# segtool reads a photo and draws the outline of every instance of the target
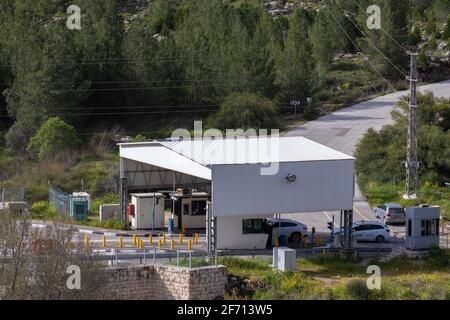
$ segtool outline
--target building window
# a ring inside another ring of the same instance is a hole
[[[243,234],[263,234],[264,232],[264,219],[244,219],[243,222]]]
[[[409,220],[408,218],[407,225],[407,231],[408,237],[411,237],[412,235],[412,220]]]
[[[190,213],[190,205],[188,204],[184,204],[183,207],[183,215],[189,215]]]
[[[206,215],[206,202],[205,200],[202,200],[198,201],[192,201],[192,215]]]
[[[421,223],[421,234],[423,237],[430,236],[435,236],[439,235],[439,219],[429,219],[427,220],[422,220]]]

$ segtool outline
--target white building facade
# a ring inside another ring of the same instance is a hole
[[[268,236],[262,229],[263,219],[271,218],[276,214],[349,210],[353,209],[354,179],[354,158],[302,137],[265,137],[263,138],[210,139],[175,141],[160,141],[120,145],[122,200],[129,191],[166,189],[175,187],[202,187],[210,192],[211,200],[211,214],[215,221],[216,249],[262,249],[266,247]]]

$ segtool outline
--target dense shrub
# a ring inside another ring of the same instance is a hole
[[[19,122],[17,122],[12,125],[8,131],[5,136],[5,141],[6,145],[14,154],[21,155],[25,154],[27,150],[27,145],[29,140],[32,135],[32,129],[26,126]]]
[[[222,130],[229,129],[260,129],[272,129],[278,127],[277,116],[277,107],[271,100],[257,95],[246,93],[236,93],[227,97],[223,103],[220,110],[214,117],[212,122],[215,127]]]
[[[44,218],[50,219],[54,218],[58,216],[58,213],[55,207],[47,201],[39,201],[35,203],[31,206],[31,211],[33,218],[46,219]]]
[[[371,295],[371,291],[370,288],[369,290],[365,281],[360,279],[355,279],[347,283],[346,288],[347,293],[353,298],[357,300],[366,300],[370,299]]]
[[[28,150],[33,156],[37,157],[41,160],[50,156],[75,148],[79,145],[80,141],[77,136],[76,130],[70,125],[66,123],[58,117],[54,117],[49,119],[43,124],[34,137],[32,137],[28,146]]]
[[[439,248],[431,248],[429,252],[429,261],[432,266],[437,267],[449,267],[450,265],[450,251]]]
[[[407,118],[407,103],[402,100],[393,113],[395,123],[384,127],[378,132],[373,129],[369,130],[357,146],[355,154],[357,159],[355,164],[359,180],[362,186],[371,181],[384,183],[390,181],[395,177],[397,181],[401,181],[405,177],[404,163],[406,156]],[[417,129],[420,167],[420,176],[424,178],[423,180],[442,185],[450,180],[450,130],[450,100],[436,99],[431,93],[424,95],[419,95],[417,113],[418,131]]]

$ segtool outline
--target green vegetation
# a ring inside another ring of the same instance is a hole
[[[113,220],[101,222],[99,221],[98,210],[98,205],[106,203],[116,203],[117,196],[108,195],[101,199],[98,198],[93,200],[91,211],[86,221],[75,221],[76,224],[88,226],[92,227],[105,228],[119,230],[125,230],[125,222],[118,220]],[[31,219],[50,221],[58,220],[63,218],[62,216],[52,204],[47,201],[36,201],[32,206],[30,210],[31,215]]]
[[[394,124],[383,127],[378,133],[371,128],[358,145],[356,151],[356,167],[358,180],[369,201],[373,205],[389,201],[399,202],[405,205],[413,205],[424,203],[440,205],[442,210],[442,214],[445,218],[450,219],[450,190],[443,185],[450,180],[450,100],[437,99],[429,92],[425,95],[419,95],[417,113],[419,159],[421,163],[420,169],[421,185],[419,194],[420,199],[413,201],[404,201],[402,198],[405,175],[404,164],[406,153],[405,143],[407,132],[407,104],[402,100],[393,112]]]
[[[67,124],[59,118],[55,117],[48,119],[37,132],[36,135],[31,138],[28,147],[28,152],[42,160],[56,153],[60,153],[77,147],[80,141],[77,136],[76,130],[71,126]]]
[[[229,128],[256,129],[254,130],[278,128],[277,117],[277,109],[274,103],[269,99],[255,95],[249,94],[233,94],[226,98],[219,112],[213,117],[213,127],[225,130]]]
[[[286,127],[292,123],[290,101],[301,100],[301,121],[308,120],[390,90],[376,69],[399,89],[404,89],[405,83],[402,75],[407,69],[406,57],[396,42],[403,44],[422,44],[424,48],[419,60],[421,77],[426,81],[445,78],[450,72],[437,61],[430,62],[430,55],[439,58],[445,54],[445,45],[448,41],[450,7],[446,0],[413,1],[363,0],[358,2],[362,8],[378,3],[384,13],[382,23],[395,42],[383,32],[367,31],[365,15],[353,0],[323,1],[293,0],[294,7],[286,15],[272,16],[259,0],[205,0],[105,1],[78,0],[70,2],[82,8],[82,30],[69,30],[66,25],[68,1],[36,0],[26,4],[23,0],[5,0],[0,3],[0,172],[0,187],[24,186],[31,203],[47,199],[47,181],[69,192],[81,189],[81,179],[85,189],[96,199],[117,191],[117,142],[126,136],[136,141],[167,137],[176,128],[191,128],[194,120],[203,120],[221,129]],[[445,150],[445,138],[437,128],[428,130],[425,126],[422,130],[426,144],[421,148],[429,160],[425,165],[433,170],[423,170],[423,179],[441,187],[447,167],[442,164],[442,154]],[[401,149],[393,147],[391,157],[398,157]],[[367,178],[367,193],[371,182],[388,183]],[[384,171],[402,166],[393,162]],[[374,42],[383,54],[373,48]],[[402,137],[394,128],[392,134]],[[383,55],[397,66],[392,66]],[[361,47],[366,55],[358,52]],[[430,191],[432,197],[439,195]],[[282,9],[283,3],[275,6]]]
[[[268,260],[233,258],[229,257],[221,259],[221,263],[227,266],[231,275],[245,280],[247,290],[240,291],[235,288],[230,290],[227,299],[307,299],[359,300],[412,299],[450,299],[449,252],[436,248],[425,261],[411,260],[404,255],[388,262],[380,262],[375,259],[369,262],[380,266],[382,279],[381,290],[369,290],[366,285],[367,278],[366,267],[359,261],[349,261],[333,256],[318,256],[314,258],[297,260],[297,270],[293,272],[282,273],[271,268]]]
[[[47,201],[38,201],[33,204],[30,210],[32,219],[47,220],[52,220],[56,218],[60,215],[55,207],[52,205]]]
[[[204,257],[193,257],[191,261],[191,267],[194,268],[209,266],[214,264],[214,262],[213,261],[209,261]],[[178,266],[183,267],[189,267],[189,259],[187,255],[188,254],[180,256],[180,257]],[[170,264],[176,266],[177,264],[176,258],[170,260]]]

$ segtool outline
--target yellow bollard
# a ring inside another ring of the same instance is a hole
[[[135,235],[133,235],[133,246],[136,246],[137,244],[137,236]]]
[[[185,224],[182,224],[182,232],[180,233],[184,234],[185,232]]]
[[[106,237],[107,236],[103,235],[102,240],[102,247],[105,248],[106,248]]]
[[[161,250],[161,240],[158,240],[158,250]]]
[[[304,248],[307,248],[308,246],[308,240],[305,236],[305,238],[303,238],[303,244]]]
[[[138,241],[139,245],[139,249],[142,250],[143,248],[143,241],[140,237]]]
[[[197,244],[199,243],[199,235],[200,234],[196,233],[194,235],[194,243]]]
[[[319,246],[321,245],[321,237],[320,236],[316,236],[316,245]]]
[[[119,248],[122,248],[123,246],[123,237],[121,236],[119,236]]]
[[[152,246],[153,246],[153,239],[152,235],[149,235],[149,245]]]
[[[90,241],[89,236],[85,235],[84,241],[86,249],[87,247],[88,249],[90,245]]]
[[[163,244],[165,245],[166,243],[166,234],[163,234],[162,239]]]
[[[179,244],[182,245],[183,243],[183,234],[180,234],[179,237]]]
[[[173,250],[174,250],[175,244],[173,243],[175,243],[173,239],[170,241],[170,249]]]
[[[190,238],[188,241],[188,251],[191,251],[192,247],[191,240]]]

